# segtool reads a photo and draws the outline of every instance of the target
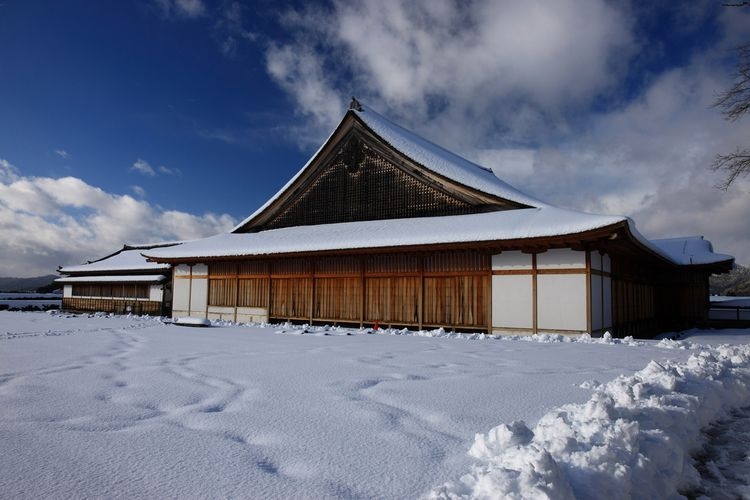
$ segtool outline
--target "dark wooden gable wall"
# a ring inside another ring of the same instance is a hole
[[[516,204],[474,191],[449,180],[441,179],[405,158],[362,128],[353,126],[309,174],[302,179],[292,194],[288,194],[258,220],[244,228],[245,231],[258,231],[295,226],[388,219],[456,215],[519,208]]]

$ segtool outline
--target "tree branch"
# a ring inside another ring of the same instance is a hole
[[[737,49],[739,60],[737,69],[734,75],[735,81],[734,85],[727,91],[719,94],[714,106],[722,109],[722,113],[728,121],[735,121],[750,110],[750,45],[743,45]]]
[[[723,171],[727,176],[723,182],[716,187],[725,190],[739,177],[743,177],[750,173],[750,149],[745,149],[741,150],[738,148],[736,152],[726,155],[717,155],[710,168],[714,171]]]

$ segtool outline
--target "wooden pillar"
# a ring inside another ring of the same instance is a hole
[[[364,329],[365,323],[365,306],[367,298],[365,295],[366,294],[365,281],[365,261],[366,257],[360,257],[359,262],[359,285],[361,288],[360,294],[362,295],[362,300],[359,301],[359,327]]]
[[[193,268],[193,264],[189,264],[190,273],[189,274],[189,284],[188,305],[188,316],[191,316],[192,294],[192,282]],[[124,292],[124,284],[123,287],[123,296],[125,295]]]
[[[487,277],[487,281],[485,285],[484,290],[485,303],[488,327],[486,332],[491,335],[493,332],[492,302],[492,255],[491,253],[485,257],[489,259],[488,266]]]
[[[315,301],[315,262],[311,260],[310,264],[311,268],[310,270],[311,280],[311,287],[309,303],[310,308],[309,315],[310,319],[309,320],[312,325],[314,315]]]
[[[268,267],[268,280],[267,301],[268,315],[267,319],[270,323],[271,314],[271,310],[272,288],[272,261],[269,260],[267,265]]]
[[[236,287],[235,293],[234,316],[234,322],[237,323],[237,319],[239,303],[239,263],[235,263],[235,289]]]
[[[537,310],[538,312],[537,293],[537,254],[532,252],[532,333],[537,335],[538,329],[538,317]]]
[[[424,307],[424,256],[423,254],[419,256],[419,282],[418,305],[418,327],[421,331],[423,327]]]
[[[586,250],[586,295],[586,313],[587,331],[590,335],[592,332],[592,311],[591,288],[591,258],[590,251]]]

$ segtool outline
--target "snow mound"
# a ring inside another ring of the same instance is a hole
[[[723,417],[730,409],[746,405],[750,394],[750,345],[722,346],[692,354],[687,362],[651,362],[642,370],[631,376],[621,376],[604,385],[596,386],[590,400],[586,403],[565,405],[544,415],[532,431],[522,421],[496,427],[485,434],[478,434],[468,454],[477,461],[471,471],[456,481],[448,482],[429,493],[428,498],[605,498],[611,499],[644,498],[672,498],[698,487],[700,478],[691,455],[699,449],[704,439],[700,429]]]
[[[208,319],[191,317],[179,317],[174,320],[173,324],[180,326],[201,327],[209,327],[213,325]]]

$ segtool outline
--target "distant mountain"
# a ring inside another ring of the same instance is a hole
[[[59,275],[48,275],[30,278],[0,277],[0,292],[16,292],[35,291],[42,287],[48,287]]]
[[[750,296],[750,269],[735,263],[734,269],[729,273],[718,275],[714,275],[710,277],[710,292],[714,295],[741,296]]]

